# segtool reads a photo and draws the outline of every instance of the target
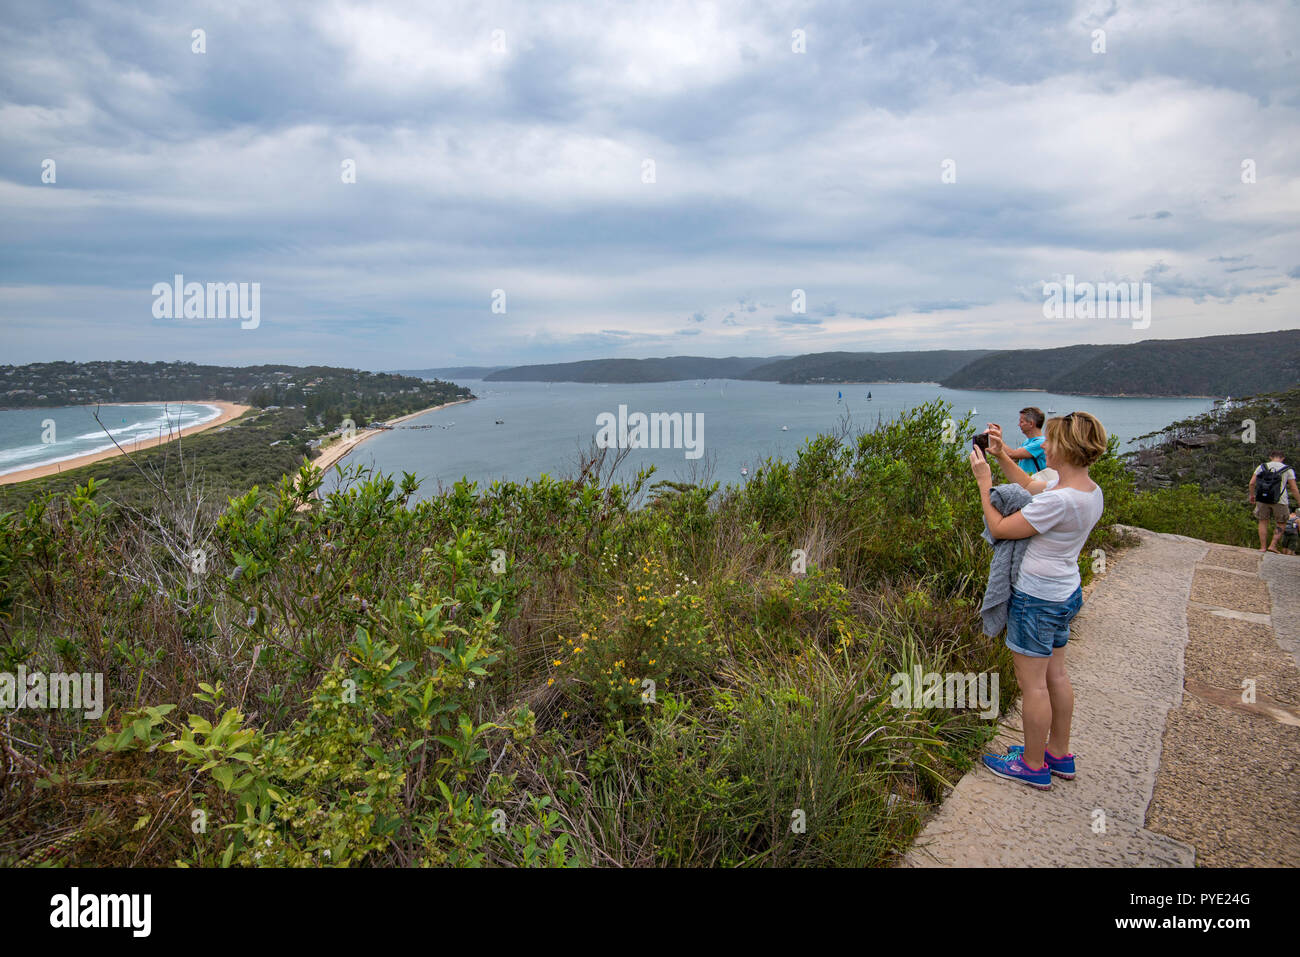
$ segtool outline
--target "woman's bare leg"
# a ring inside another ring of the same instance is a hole
[[[1051,723],[1049,745],[1052,754],[1058,757],[1064,757],[1070,753],[1069,747],[1074,700],[1073,689],[1066,670],[1066,645],[1055,649],[1047,664],[1046,682],[1051,708]]]
[[[1044,764],[1044,750],[1053,718],[1053,705],[1048,692],[1047,678],[1048,664],[1055,658],[1041,658],[1028,656],[1013,652],[1016,675],[1022,694],[1022,721],[1025,737],[1024,761],[1033,768],[1041,768]]]

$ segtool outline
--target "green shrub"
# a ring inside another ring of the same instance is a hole
[[[106,509],[98,482],[0,514],[0,661],[51,671],[61,664],[105,673],[111,708],[100,723],[25,708],[0,730],[4,743],[29,763],[0,792],[0,864],[363,866],[708,865],[877,865],[892,862],[993,732],[993,723],[968,710],[892,706],[890,676],[911,670],[997,673],[1002,708],[1016,698],[1013,667],[1002,641],[983,635],[978,612],[990,556],[966,453],[969,424],[932,402],[862,435],[826,435],[807,442],[792,462],[764,462],[743,488],[648,482],[648,469],[625,485],[607,482],[595,457],[575,477],[480,486],[464,481],[419,502],[417,481],[344,468],[335,489],[317,500],[325,476],[312,467],[243,486],[220,509],[202,510],[199,490],[183,484],[140,511]],[[1139,493],[1113,446],[1092,472],[1107,497],[1104,519],[1229,541],[1242,515],[1188,487]],[[1099,525],[1079,558],[1086,579],[1093,549],[1115,547],[1115,534]],[[194,545],[207,551],[203,572],[188,561]]]

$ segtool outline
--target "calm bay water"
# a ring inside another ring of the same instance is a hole
[[[1057,395],[1040,392],[955,391],[931,384],[791,385],[733,380],[716,380],[642,384],[504,383],[463,379],[479,399],[428,413],[404,424],[434,426],[425,430],[397,429],[371,437],[343,460],[395,475],[412,471],[422,482],[418,498],[435,494],[439,483],[449,485],[463,477],[484,485],[498,479],[524,481],[545,473],[555,476],[569,475],[582,450],[589,448],[597,431],[597,414],[617,414],[620,403],[633,412],[703,413],[704,458],[692,463],[681,449],[637,449],[630,454],[619,476],[628,477],[645,464],[658,467],[654,479],[693,479],[708,462],[714,479],[725,484],[743,482],[741,468],[752,470],[767,457],[792,459],[808,438],[834,429],[846,414],[854,430],[867,429],[914,406],[940,398],[952,403],[956,420],[974,408],[978,430],[988,421],[999,422],[1015,445],[1024,440],[1016,426],[1019,409],[1031,405],[1059,413],[1090,411],[1129,448],[1134,438],[1212,408],[1212,400],[1181,398],[1106,398]]]
[[[113,438],[127,450],[134,441],[154,438],[171,430],[186,428],[212,420],[220,415],[219,407],[203,404],[158,403],[152,404],[106,405],[98,408],[103,427],[94,419],[95,406],[0,410],[0,474],[67,460],[79,456],[114,448]],[[52,436],[46,425],[51,419],[54,423]],[[112,440],[105,434],[104,427],[112,433]],[[53,442],[43,442],[46,436],[53,437]]]

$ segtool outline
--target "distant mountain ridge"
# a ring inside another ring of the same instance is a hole
[[[1169,396],[1178,395],[1215,396],[1244,395],[1286,388],[1300,381],[1300,329],[1266,333],[1229,335],[1177,340],[1149,340],[1123,345],[1084,345],[1042,350],[1019,350],[992,354],[967,365],[941,383],[951,388],[1009,390],[1042,390],[1062,394]]]
[[[1001,391],[1039,390],[1067,394],[1155,396],[1221,396],[1253,394],[1300,384],[1300,329],[1263,333],[1227,335],[1175,340],[1150,340],[1120,345],[1084,344],[1042,349],[992,350],[943,350],[892,352],[826,352],[798,356],[716,358],[684,356],[641,359],[603,359],[502,368],[483,377],[490,381],[535,381],[601,383],[642,383],[704,378],[732,378],[793,384],[816,382],[936,382],[948,388]]]
[[[641,383],[714,378],[742,378],[746,373],[779,357],[730,357],[722,358],[675,356],[671,357],[639,359],[602,359],[553,364],[521,366],[492,373],[485,377],[488,381],[535,381],[601,383]]]
[[[464,366],[433,368],[413,370],[393,370],[392,374],[422,378],[430,378],[441,379],[458,377],[462,378],[481,379],[494,372],[511,368],[505,365],[493,366]]]
[[[907,352],[877,353],[834,352],[810,354],[765,364],[742,376],[746,379],[787,383],[830,382],[938,382],[974,361],[990,354],[991,350],[932,350]]]

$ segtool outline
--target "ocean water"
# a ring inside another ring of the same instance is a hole
[[[716,380],[642,384],[508,383],[466,379],[457,383],[468,386],[478,398],[409,420],[405,425],[433,426],[426,429],[394,429],[367,439],[342,461],[396,475],[411,471],[423,482],[417,497],[426,497],[464,477],[484,485],[498,479],[524,481],[543,474],[566,476],[597,434],[599,413],[618,415],[620,403],[631,412],[703,413],[703,458],[691,460],[684,449],[638,449],[631,452],[619,474],[624,479],[648,464],[658,468],[653,479],[693,480],[707,473],[724,484],[744,482],[742,467],[752,472],[766,457],[791,459],[808,438],[834,429],[846,416],[853,430],[867,429],[912,407],[939,397],[953,404],[955,420],[975,409],[977,431],[990,421],[999,423],[1017,446],[1023,439],[1017,428],[1018,410],[1031,404],[1063,415],[1071,411],[1090,411],[1129,448],[1135,438],[1211,408],[1212,400],[1185,398],[1109,398],[1056,395],[1042,392],[958,391],[931,384],[792,385],[734,380]]]
[[[205,404],[156,403],[152,404],[106,405],[98,408],[103,428],[94,418],[95,406],[0,410],[0,475],[19,470],[68,460],[83,455],[114,448],[114,440],[130,452],[132,443],[207,422],[221,415],[220,407]]]

